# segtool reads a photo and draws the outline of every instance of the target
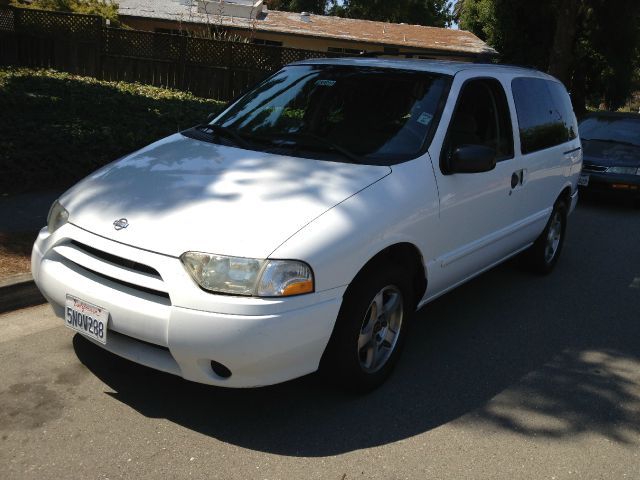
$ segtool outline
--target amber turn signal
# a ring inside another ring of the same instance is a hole
[[[283,296],[287,296],[296,295],[313,292],[313,283],[310,279],[302,282],[293,283],[285,287],[283,291]]]

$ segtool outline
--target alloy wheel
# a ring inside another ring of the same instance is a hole
[[[403,321],[403,299],[401,291],[393,285],[388,285],[383,288],[375,295],[368,308],[362,323],[358,340],[357,349],[361,368],[367,373],[373,373],[381,369],[386,364],[396,347]]]

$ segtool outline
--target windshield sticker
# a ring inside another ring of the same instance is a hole
[[[417,117],[417,122],[424,125],[429,125],[433,117],[434,116],[426,112],[422,112],[418,118]]]
[[[337,82],[334,80],[319,80],[315,82],[315,85],[320,86],[331,87]]]

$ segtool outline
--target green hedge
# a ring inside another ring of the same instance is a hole
[[[74,13],[97,15],[110,20],[112,26],[120,26],[118,7],[118,3],[108,0],[12,0],[11,4],[18,7]]]
[[[224,103],[195,97],[189,93],[126,82],[109,82],[48,70],[0,68],[0,173],[0,193],[15,193],[29,191],[66,188],[101,166],[123,155],[138,149],[158,139],[204,121],[209,113],[220,111]]]

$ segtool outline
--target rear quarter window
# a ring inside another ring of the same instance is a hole
[[[575,115],[572,108],[570,98],[563,85],[558,82],[536,78],[519,77],[512,80],[512,90],[517,114],[521,144],[521,150],[523,154],[534,152],[565,143],[576,138],[578,129]]]

